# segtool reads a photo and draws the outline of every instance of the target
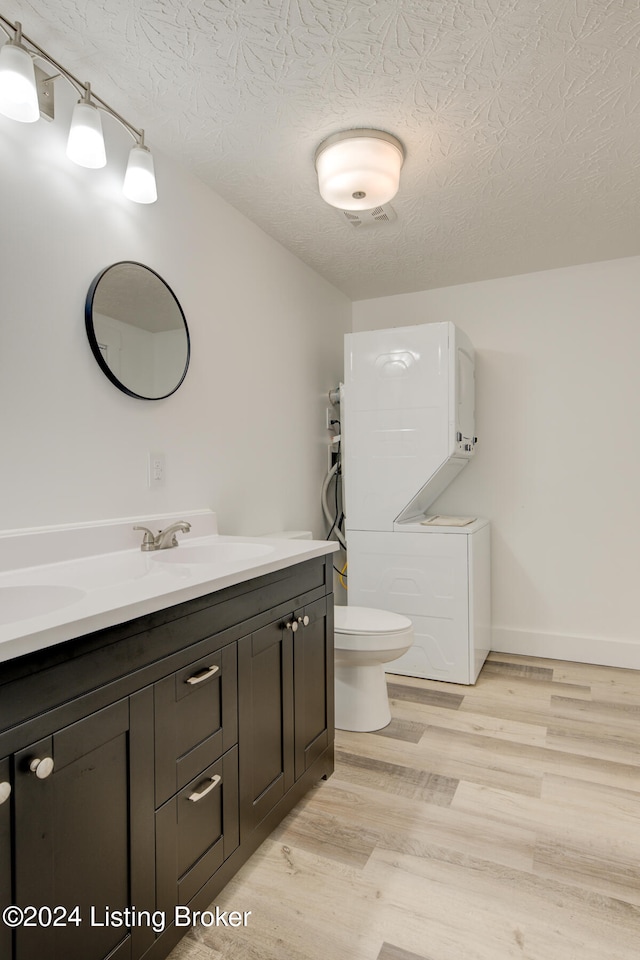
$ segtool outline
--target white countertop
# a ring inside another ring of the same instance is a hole
[[[160,610],[337,550],[336,542],[235,536],[178,534],[180,546],[163,551],[143,552],[137,547],[87,555],[87,545],[90,541],[115,543],[118,535],[113,522],[92,530],[88,524],[78,526],[76,534],[68,528],[57,528],[48,538],[45,531],[11,532],[0,537],[0,567],[4,569],[0,574],[0,662]],[[37,547],[37,553],[49,560],[56,550],[51,545],[56,533],[65,545],[60,560],[8,569],[7,557],[14,555],[23,561]],[[192,533],[208,529],[216,528],[215,516],[208,512],[206,523],[193,524]],[[241,556],[226,556],[209,559],[208,553],[221,549],[222,554],[238,552]],[[130,540],[131,521],[118,522]],[[83,545],[75,558],[70,540]],[[193,515],[187,513],[171,519],[192,519]],[[25,545],[24,536],[31,536],[28,551]],[[136,542],[140,542],[142,534],[135,533]]]

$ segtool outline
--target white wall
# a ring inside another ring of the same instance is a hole
[[[319,493],[326,466],[325,395],[341,377],[343,333],[350,323],[350,303],[345,297],[204,186],[156,153],[159,202],[148,207],[127,202],[120,190],[130,139],[114,125],[105,120],[109,166],[103,171],[83,170],[65,158],[66,122],[19,124],[0,117],[1,212],[0,411],[2,450],[0,473],[0,529],[184,511],[208,506],[217,511],[221,533],[257,534],[286,527],[309,528],[322,535]],[[106,380],[91,353],[84,327],[84,300],[92,279],[109,263],[129,259],[145,263],[164,276],[182,303],[191,333],[192,363],[182,387],[169,399],[149,403],[127,397]],[[150,451],[166,454],[166,486],[152,491],[147,487],[147,456]],[[60,99],[59,112],[72,109]]]
[[[476,514],[492,519],[492,599],[495,649],[640,668],[640,615],[638,611],[638,535],[640,528],[640,258],[631,258],[354,303],[353,330],[360,330],[450,320],[468,333],[477,351],[477,455],[429,512]]]

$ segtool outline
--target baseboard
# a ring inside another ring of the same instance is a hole
[[[516,654],[633,669],[640,669],[640,642],[568,635],[540,633],[494,626],[492,630],[492,651]]]

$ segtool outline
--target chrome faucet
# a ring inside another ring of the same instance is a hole
[[[191,524],[186,521],[178,521],[163,530],[160,530],[155,536],[149,528],[142,526],[134,526],[133,529],[145,531],[141,547],[141,551],[150,551],[161,550],[179,546],[176,534],[179,531],[185,533],[189,532],[191,528]]]

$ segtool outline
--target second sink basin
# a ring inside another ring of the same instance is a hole
[[[68,586],[44,584],[32,585],[9,585],[0,587],[0,624],[7,624],[14,621],[28,619],[50,613],[56,610],[77,602],[85,597],[85,591],[74,587]]]
[[[275,551],[274,547],[270,545],[247,542],[225,542],[209,544],[189,545],[181,545],[176,548],[159,551],[149,554],[154,560],[174,564],[210,564],[241,563],[247,560],[265,556]]]

